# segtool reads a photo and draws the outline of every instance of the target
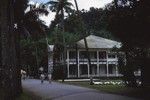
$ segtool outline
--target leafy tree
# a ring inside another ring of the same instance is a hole
[[[99,9],[97,8],[92,8],[94,7],[90,8],[90,10],[88,11],[83,10],[79,11],[82,19],[85,24],[85,27],[87,31],[87,35],[92,34],[106,38],[110,39],[117,40],[108,29],[108,11],[104,9],[100,8]],[[81,30],[80,21],[79,19],[76,11],[74,11],[69,17],[65,19],[65,30],[72,33],[79,33]]]
[[[118,37],[121,41],[123,45],[123,49],[125,53],[126,51],[127,60],[127,64],[128,68],[131,68],[134,61],[130,62],[131,61],[129,58],[133,57],[133,59],[137,59],[139,60],[141,64],[140,63],[142,74],[142,82],[143,86],[146,86],[150,84],[149,73],[149,52],[149,42],[150,44],[149,37],[149,27],[150,23],[149,20],[150,14],[148,13],[147,13],[150,9],[150,2],[145,0],[114,0],[114,3],[108,6],[107,8],[110,12],[110,19],[109,23],[111,31],[115,34],[114,35]],[[132,77],[133,75],[133,69],[132,71]]]
[[[44,39],[46,39],[45,44],[47,44],[47,36],[45,32],[46,27],[47,28],[44,24],[39,18],[40,15],[47,15],[48,13],[48,12],[44,6],[44,5],[37,6],[36,4],[34,5],[28,5],[26,8],[26,10],[28,6],[29,10],[27,11],[26,12],[22,18],[21,24],[22,26],[21,32],[24,33],[24,36],[21,37],[24,38],[26,37],[27,41],[32,44],[32,49],[28,49],[31,50],[32,50],[32,52],[28,51],[25,52],[30,52],[31,58],[33,61],[34,62],[30,63],[29,64],[31,64],[31,66],[34,66],[34,75],[37,76],[38,76],[38,69],[39,69],[42,56],[39,54],[44,54],[42,53],[40,52],[43,51],[43,48],[42,48],[40,44],[39,40]],[[46,50],[49,50],[46,48],[44,48],[45,50],[44,49],[45,53],[44,56],[45,55],[49,54],[47,53],[46,52],[48,52],[49,51],[45,51]],[[26,48],[23,48],[24,45],[22,45],[22,49],[24,50]],[[25,62],[27,59],[27,62],[29,61],[28,60],[26,57]],[[27,64],[28,67],[28,64],[28,63],[25,64]],[[43,45],[45,46],[44,43]],[[45,67],[47,66],[46,64]],[[30,46],[29,44],[28,46]],[[41,48],[42,50],[40,50]],[[22,55],[24,55],[23,53]],[[36,62],[36,66],[35,64]]]
[[[48,63],[47,58],[48,58],[47,55],[47,43],[46,45],[45,41],[46,43],[45,38],[42,38],[37,41],[36,42],[31,39],[33,38],[30,38],[26,39],[21,39],[21,51],[22,51],[20,56],[21,56],[22,59],[21,60],[22,69],[26,70],[28,74],[29,75],[33,77],[36,77],[36,79],[39,75],[38,70],[40,66],[44,67],[44,71],[47,72],[47,61]],[[38,62],[39,66],[37,66],[37,58],[36,58],[38,55]],[[38,48],[36,52],[35,48],[35,44],[37,48]]]

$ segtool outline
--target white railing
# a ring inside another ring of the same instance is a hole
[[[90,59],[92,63],[93,62],[98,62],[96,61],[100,62],[104,62],[107,61],[111,62],[115,61],[116,62],[119,60],[116,58],[111,58],[107,59]],[[88,62],[88,59],[81,59],[80,57],[79,62]],[[72,62],[76,62],[76,59],[67,59],[66,61]]]
[[[107,59],[99,59],[98,61],[100,62],[101,61],[107,61]]]
[[[88,77],[88,74],[84,74],[86,75],[81,75],[78,77]]]
[[[67,77],[77,77],[77,75],[70,75]]]
[[[108,61],[118,61],[118,59],[116,58],[108,58]]]
[[[108,74],[109,75],[107,76],[107,74],[93,74],[92,76],[94,77],[120,77],[124,75],[120,74],[115,75],[117,74]],[[91,75],[88,76],[88,74],[83,74],[78,77],[88,77]],[[69,75],[69,77],[77,77],[77,75]]]
[[[69,59],[69,62],[76,62],[76,59]]]

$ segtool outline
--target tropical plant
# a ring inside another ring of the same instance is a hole
[[[47,5],[49,7],[52,12],[56,12],[56,13],[54,21],[53,20],[50,26],[50,30],[51,28],[53,30],[56,25],[64,20],[64,12],[66,12],[69,16],[72,11],[73,11],[71,7],[73,7],[72,3],[68,2],[68,0],[57,0],[53,1],[55,0],[51,0],[44,5]]]
[[[55,0],[57,1],[52,0],[48,2],[47,1],[46,5],[49,5],[50,10],[52,10],[52,12],[56,12],[55,18],[53,22],[52,22],[50,26],[50,30],[54,30],[54,26],[55,28],[57,24],[58,26],[56,33],[56,39],[54,48],[54,58],[55,60],[59,60],[60,57],[62,52],[61,51],[65,52],[64,53],[63,56],[63,58],[64,56],[63,61],[64,59],[63,64],[64,67],[63,68],[65,68],[66,62],[66,44],[65,39],[63,35],[64,31],[65,33],[64,26],[64,16],[65,18],[64,14],[65,16],[64,12],[68,13],[68,14],[72,11],[71,6],[74,6],[69,2],[67,1],[69,0]],[[63,45],[59,45],[61,44],[57,42],[60,42],[58,38],[60,37],[57,37],[61,35],[59,34],[58,33],[58,32],[62,34],[62,39]],[[66,70],[63,69],[63,77],[65,73],[64,71]],[[61,47],[64,49],[59,48]],[[58,55],[58,57],[56,56],[55,55]],[[64,81],[64,76],[63,79]],[[56,57],[58,58],[55,58]]]
[[[41,38],[45,38],[46,40],[47,47],[48,46],[47,36],[45,32],[46,27],[43,22],[43,20],[42,22],[39,18],[40,15],[47,15],[48,13],[48,11],[44,8],[44,4],[42,7],[41,5],[39,6],[35,5],[37,4],[31,5],[31,4],[28,6],[29,8],[28,12],[27,10],[23,17],[22,24],[22,29],[24,30],[22,30],[24,34],[27,38],[28,39],[32,40],[34,42],[30,42],[34,44],[33,46],[35,49],[35,55],[34,53],[36,60],[36,66],[37,66],[35,70],[37,73],[37,71],[40,66],[40,57],[42,56],[39,56],[39,42],[38,42]],[[45,49],[48,50],[47,48]]]

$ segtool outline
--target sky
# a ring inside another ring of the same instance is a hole
[[[78,5],[80,10],[85,9],[85,10],[89,10],[90,7],[101,8],[105,6],[107,4],[113,1],[111,0],[77,0]],[[44,21],[45,21],[47,26],[49,26],[49,25],[52,19],[53,21],[55,14],[56,13],[52,13],[50,12],[48,16],[41,16],[40,18]],[[31,0],[31,2],[34,1],[32,2],[40,3],[44,3],[50,1],[48,0]],[[67,0],[70,2],[74,5],[74,0]]]

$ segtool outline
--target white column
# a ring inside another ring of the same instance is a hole
[[[51,63],[50,58],[50,53],[48,51],[48,73],[50,73],[50,66],[51,68],[50,63]]]
[[[118,78],[118,68],[117,64],[115,64],[116,71],[116,75]]]
[[[89,67],[89,63],[87,63],[88,73],[88,77],[90,77],[90,73],[89,75],[90,72]]]
[[[100,74],[99,69],[99,51],[97,51],[97,76],[101,75]]]
[[[106,64],[107,74],[107,78],[109,76],[108,69],[108,51],[106,51]]]
[[[53,56],[52,52],[49,52],[48,55],[48,73],[52,73],[53,65]]]
[[[77,65],[78,69],[78,77],[80,77],[80,70],[79,72],[80,68],[79,70],[80,64],[79,60],[80,60],[79,54],[79,50],[77,51],[78,63],[78,67]]]
[[[67,50],[67,69],[68,70],[67,73],[68,71],[67,75],[69,79],[69,73],[70,75],[69,68],[69,50]]]

